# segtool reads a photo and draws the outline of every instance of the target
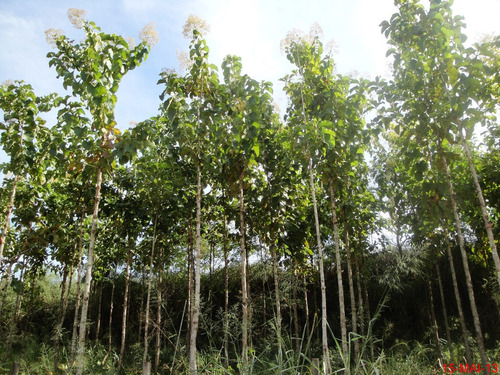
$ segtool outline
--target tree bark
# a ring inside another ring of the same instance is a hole
[[[103,286],[101,285],[98,286],[99,290],[98,307],[98,312],[96,325],[95,340],[97,343],[99,339],[99,337],[101,324],[101,320],[102,302],[102,298]],[[103,283],[98,283],[101,284]]]
[[[487,234],[495,266],[498,283],[500,287],[500,259],[498,254],[493,232],[493,225],[490,220],[486,205],[478,177],[475,165],[473,160],[466,140],[462,133],[462,126],[460,123],[459,130],[459,135],[461,139],[462,143],[468,162],[470,170],[472,175],[475,188],[476,192],[478,198],[483,220]]]
[[[354,262],[356,275],[356,279],[357,295],[358,301],[357,305],[359,308],[357,312],[359,313],[360,327],[361,334],[364,335],[366,334],[365,325],[364,306],[362,294],[361,280],[361,276],[359,266],[358,258],[355,252],[354,253]]]
[[[161,334],[162,312],[162,283],[163,279],[162,277],[163,271],[161,266],[159,266],[158,269],[157,297],[157,301],[156,334],[155,355],[154,366],[154,373],[156,374],[158,373],[160,357],[161,345]],[[163,264],[162,258],[163,254],[162,247],[159,247],[159,253],[158,257],[159,261],[159,264]]]
[[[359,345],[359,341],[356,336],[357,336],[357,315],[356,296],[354,291],[354,287],[353,274],[351,260],[351,251],[350,246],[349,235],[347,223],[346,213],[344,209],[344,227],[346,254],[346,259],[348,274],[348,279],[350,299],[351,308],[352,324],[352,331],[356,337],[354,341],[354,352],[355,358],[359,357],[360,348]]]
[[[144,313],[143,315],[144,307],[144,301],[145,279],[145,269],[144,262],[141,266],[141,280],[140,297],[141,295],[140,304],[139,314],[138,335],[138,344],[141,345],[143,337],[142,333],[143,327]]]
[[[102,361],[103,365],[104,364],[111,353],[112,347],[112,327],[113,317],[114,303],[115,285],[115,281],[113,280],[112,284],[112,288],[110,300],[109,320],[108,323],[108,349],[106,354]],[[115,273],[116,275],[116,271],[115,269]]]
[[[442,356],[439,343],[440,339],[439,338],[439,332],[436,318],[435,309],[434,297],[432,289],[432,286],[430,278],[426,281],[427,286],[427,290],[429,298],[429,303],[430,321],[434,335],[436,352],[439,357],[443,357]]]
[[[297,278],[295,274],[295,268],[296,267],[292,266],[292,281],[291,279],[292,287],[292,306],[294,326],[295,353],[297,356],[300,351],[300,337],[301,339],[299,324],[298,313],[297,302],[298,304],[297,291]]]
[[[369,327],[371,323],[371,317],[370,304],[368,290],[367,282],[361,278],[360,281],[362,286],[364,298],[365,305],[364,306],[364,310],[366,313],[366,321]],[[370,354],[370,359],[374,361],[374,341],[369,338]],[[364,260],[363,253],[361,253],[362,265],[364,264]]]
[[[117,371],[120,372],[123,363],[125,351],[125,347],[127,327],[127,315],[128,311],[129,301],[128,294],[129,296],[130,276],[131,255],[130,248],[130,244],[128,241],[127,246],[127,256],[125,274],[125,287],[123,305],[122,319],[121,338],[119,358],[117,366]]]
[[[242,296],[242,373],[247,375],[248,367],[248,312],[247,269],[247,257],[245,243],[245,220],[244,216],[245,212],[244,207],[244,191],[243,184],[244,170],[242,170],[239,177],[239,191],[240,225],[240,241],[241,263],[241,274]]]
[[[446,301],[444,296],[444,292],[443,288],[441,275],[438,263],[436,263],[435,266],[437,276],[440,295],[440,299],[442,308],[443,317],[445,328],[447,343],[450,354],[450,362],[455,363],[454,357],[453,348],[450,331],[447,312],[446,305]]]
[[[224,343],[225,365],[226,370],[229,366],[229,261],[228,256],[227,233],[227,221],[226,214],[224,211],[224,218],[223,241],[224,263],[224,289],[225,287],[224,296]]]
[[[152,283],[153,273],[153,266],[155,250],[156,240],[156,234],[158,217],[158,213],[156,213],[154,221],[153,228],[152,246],[151,250],[149,266],[148,281],[147,292],[145,313],[144,332],[144,340],[143,363],[144,367],[148,362],[149,333],[150,304]]]
[[[462,258],[467,287],[476,334],[476,338],[481,361],[485,367],[488,362],[486,355],[482,331],[474,293],[465,245],[464,238],[462,233],[454,189],[452,183],[450,171],[446,159],[442,153],[442,158],[449,190],[451,198],[452,208],[456,228],[459,241],[459,245]]]
[[[101,197],[102,172],[101,167],[98,167],[97,172],[96,190],[94,204],[92,223],[91,232],[89,241],[88,258],[85,279],[85,285],[82,304],[82,309],[80,321],[78,345],[76,362],[76,375],[82,375],[84,370],[84,357],[86,332],[87,316],[89,303],[90,289],[92,278],[92,270],[94,258],[94,251],[98,221],[99,205]]]
[[[268,277],[267,271],[268,272],[267,268],[264,269],[264,274],[261,281],[262,281],[262,297],[261,297],[263,302],[262,313],[262,318],[264,322],[268,322],[267,313],[267,291],[266,284]],[[261,264],[265,266],[266,264],[266,260],[264,246],[260,245],[261,255]],[[261,333],[263,336],[267,336],[268,332],[267,331],[267,325],[263,325]]]
[[[329,180],[330,202],[331,201],[332,218],[334,233],[336,263],[336,267],[338,290],[340,316],[341,338],[342,342],[341,345],[344,359],[348,359],[348,346],[347,329],[345,309],[344,290],[342,276],[342,271],[340,249],[340,244],[335,200],[332,177]],[[345,372],[347,372],[346,368]]]
[[[61,285],[61,291],[60,306],[57,324],[56,324],[54,336],[55,336],[54,349],[54,373],[57,374],[59,373],[59,364],[60,346],[60,342],[62,338],[62,328],[66,311],[67,303],[67,297],[66,292],[68,273],[68,266],[66,265],[63,272],[63,279]]]
[[[472,356],[466,325],[465,318],[463,310],[461,298],[458,286],[458,282],[452,254],[452,245],[449,239],[448,234],[447,225],[445,220],[442,216],[441,219],[446,245],[446,250],[450,268],[452,279],[454,291],[455,299],[457,306],[462,334],[465,350],[465,356],[468,363],[472,363]]]
[[[84,219],[85,213],[85,206],[83,206],[82,209],[80,221],[80,230],[78,242],[78,249],[77,272],[77,283],[75,299],[75,309],[73,322],[72,337],[71,343],[70,358],[67,372],[68,374],[74,362],[76,351],[77,342],[78,322],[81,300],[82,268],[83,244]]]
[[[253,307],[252,303],[251,284],[248,275],[250,275],[249,254],[249,253],[245,248],[246,258],[246,264],[247,272],[246,270],[247,288],[247,298],[248,320],[248,347],[251,349],[253,346]]]
[[[200,278],[201,256],[201,203],[202,197],[201,166],[201,162],[198,158],[197,165],[197,181],[196,204],[196,220],[195,243],[195,256],[194,279],[194,304],[192,307],[192,316],[189,345],[189,370],[191,375],[195,375],[197,372],[197,363],[196,359],[197,349],[196,343],[199,323],[200,305]]]
[[[189,354],[190,337],[191,333],[192,311],[192,307],[194,304],[194,247],[194,243],[192,223],[192,213],[190,213],[188,228],[188,246],[187,250],[188,252],[188,262],[187,266],[188,280],[188,287],[187,294],[188,292],[187,307],[187,328],[186,337],[187,347],[187,351]]]
[[[323,249],[320,230],[319,219],[316,196],[313,171],[313,165],[311,156],[308,156],[309,172],[310,185],[313,203],[313,208],[315,220],[316,238],[318,250],[318,258],[320,277],[321,301],[321,309],[322,313],[321,317],[322,337],[323,366],[323,370],[326,375],[330,374],[331,370],[331,366],[330,362],[328,344],[327,314],[326,286],[323,259]]]
[[[308,342],[312,339],[311,335],[310,324],[310,315],[309,304],[307,284],[306,275],[307,274],[303,273],[303,277],[304,297],[305,313],[306,331],[306,335]],[[310,345],[307,346],[308,350],[306,354],[310,359],[311,355],[311,349]]]
[[[282,330],[281,301],[279,285],[278,262],[277,258],[275,240],[274,238],[271,238],[271,253],[273,261],[273,272],[275,295],[276,321],[276,330],[277,340],[278,356],[281,360],[282,354]]]

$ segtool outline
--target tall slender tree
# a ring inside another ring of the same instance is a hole
[[[43,97],[36,96],[31,86],[21,81],[7,82],[0,84],[0,107],[3,112],[4,121],[0,123],[1,136],[0,141],[2,148],[10,158],[10,163],[4,168],[3,172],[12,176],[12,181],[9,198],[0,238],[0,272],[2,268],[2,263],[4,255],[4,249],[10,224],[12,211],[14,207],[14,201],[18,184],[29,172],[34,173],[41,162],[40,140],[47,136],[49,130],[44,127],[45,121],[38,116],[42,113],[50,111],[60,99],[54,94]]]
[[[200,295],[201,287],[200,282],[201,251],[202,239],[201,235],[202,215],[203,164],[211,159],[206,138],[210,139],[210,127],[216,106],[213,104],[219,82],[215,66],[208,63],[209,49],[203,37],[202,32],[207,31],[204,22],[193,15],[187,22],[184,28],[185,37],[191,37],[188,72],[185,77],[179,77],[175,72],[165,71],[159,82],[165,84],[166,88],[160,98],[165,101],[163,106],[166,118],[172,121],[174,134],[182,141],[182,148],[192,161],[196,172],[196,195],[194,277],[194,295],[190,322],[189,357],[189,372],[194,375],[197,371],[196,355],[197,351],[196,343],[198,331],[200,311]],[[188,98],[192,99],[188,104]]]
[[[473,48],[467,49],[463,46],[466,36],[462,34],[463,23],[460,17],[453,17],[450,1],[432,1],[429,9],[415,1],[408,2],[396,1],[400,12],[393,15],[390,22],[385,21],[381,24],[382,30],[389,39],[389,43],[393,48],[389,49],[388,54],[394,56],[394,88],[389,95],[406,123],[411,123],[413,127],[401,131],[410,131],[420,144],[433,147],[433,160],[444,172],[460,247],[481,362],[487,363],[481,326],[477,309],[465,245],[460,217],[447,155],[449,151],[447,145],[461,142],[467,155],[467,145],[462,132],[466,123],[470,135],[475,124],[476,105],[481,107],[481,99],[478,94],[479,76],[477,65],[478,61],[471,57],[477,52]],[[489,237],[495,265],[499,264],[493,237]],[[488,217],[483,215],[487,229],[491,230]],[[473,165],[469,162],[473,176]],[[480,202],[481,197],[476,185]]]
[[[304,169],[308,170],[316,233],[316,243],[317,247],[321,290],[321,318],[323,365],[323,371],[328,375],[331,371],[328,344],[326,284],[325,279],[323,244],[321,236],[317,197],[316,168],[324,159],[324,149],[320,129],[330,137],[334,134],[331,122],[323,121],[317,112],[323,110],[322,106],[317,103],[323,99],[320,94],[323,83],[322,78],[318,73],[332,70],[328,56],[323,60],[323,46],[319,39],[319,31],[313,28],[309,36],[305,38],[292,33],[284,40],[284,46],[287,58],[298,68],[284,78],[285,84],[285,91],[290,98],[290,102],[287,112],[287,119],[291,126],[290,131],[291,147],[300,151],[304,164]]]
[[[247,273],[247,262],[245,206],[244,196],[245,192],[245,178],[250,167],[256,164],[256,159],[260,154],[260,148],[258,135],[261,127],[271,120],[273,112],[271,101],[271,84],[267,82],[260,83],[241,73],[242,66],[239,58],[232,56],[227,56],[222,63],[225,86],[221,89],[226,107],[226,113],[227,129],[232,136],[232,141],[225,144],[224,156],[231,167],[231,174],[229,178],[238,188],[240,235],[242,301],[242,363],[244,374],[248,371],[248,359],[249,303]]]
[[[93,157],[87,162],[95,167],[95,193],[92,217],[92,224],[89,242],[80,325],[76,373],[80,375],[85,369],[84,354],[87,320],[87,316],[93,263],[103,176],[103,172],[107,172],[113,166],[112,150],[116,139],[120,134],[115,121],[114,110],[117,99],[116,94],[124,74],[138,66],[146,58],[151,46],[157,42],[157,34],[150,24],[141,33],[142,43],[133,48],[122,36],[105,33],[91,21],[84,20],[85,12],[71,8],[68,12],[69,19],[76,27],[84,30],[86,38],[78,44],[55,30],[47,30],[47,36],[57,50],[46,55],[50,59],[49,66],[54,66],[59,77],[63,79],[63,88],[70,88],[73,94],[81,99],[92,116],[92,129],[95,133],[94,144],[82,145],[92,150]]]

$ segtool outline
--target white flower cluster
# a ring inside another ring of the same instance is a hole
[[[85,20],[86,11],[84,10],[73,8],[69,8],[67,13],[69,20],[73,25],[76,29],[81,29]]]
[[[62,30],[58,29],[50,28],[45,31],[46,39],[47,43],[52,47],[54,48],[57,46],[56,43],[57,41],[63,34]]]
[[[131,49],[135,48],[136,44],[135,39],[132,37],[129,37],[125,38],[126,43],[127,42],[129,49]]]
[[[281,41],[280,46],[281,51],[285,52],[286,48],[292,44],[300,41],[304,41],[308,43],[312,43],[316,38],[321,39],[323,38],[323,31],[318,23],[314,23],[311,27],[308,34],[304,34],[302,30],[294,28],[288,32],[285,38]],[[326,44],[327,53],[331,54],[336,51],[336,46],[335,41],[331,40]]]
[[[140,40],[143,42],[147,45],[151,47],[157,44],[159,40],[159,37],[158,32],[154,29],[155,25],[155,23],[154,22],[150,22],[143,28],[139,35]]]
[[[183,36],[188,39],[191,39],[193,35],[193,31],[196,30],[203,35],[207,34],[209,32],[210,28],[210,27],[206,21],[197,16],[190,14],[183,28]]]

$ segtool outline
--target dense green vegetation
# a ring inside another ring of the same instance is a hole
[[[0,239],[0,373],[19,363],[21,374],[71,373],[247,374],[260,373],[430,374],[442,372],[442,365],[452,363],[494,365],[500,356],[500,262],[496,246],[499,236],[499,162],[500,36],[468,46],[461,18],[452,15],[451,2],[434,0],[426,8],[416,0],[396,1],[398,12],[380,25],[389,45],[387,55],[393,65],[392,78],[370,80],[337,74],[331,53],[324,51],[318,26],[307,35],[288,34],[281,45],[291,65],[290,73],[282,79],[289,101],[283,117],[273,103],[272,83],[260,82],[243,73],[243,62],[236,56],[226,56],[220,68],[210,63],[204,21],[190,16],[183,33],[191,42],[184,72],[162,71],[158,83],[164,89],[158,114],[123,131],[118,128],[113,116],[120,79],[145,59],[158,38],[151,26],[144,28],[137,46],[117,35],[106,34],[78,10],[69,10],[70,21],[85,33],[85,40],[76,43],[55,30],[46,31],[54,49],[47,57],[69,96],[37,96],[27,82],[5,82],[0,89],[2,115],[0,144],[10,160],[2,165],[4,176],[1,192],[4,225]],[[46,112],[55,113],[53,124],[41,119]]]

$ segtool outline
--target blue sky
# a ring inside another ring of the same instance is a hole
[[[242,57],[244,71],[256,79],[272,81],[275,87],[275,98],[282,110],[287,105],[278,80],[290,71],[291,67],[280,50],[280,42],[291,28],[299,28],[306,32],[315,21],[323,28],[325,42],[334,39],[338,51],[335,56],[338,72],[345,74],[356,71],[368,78],[388,74],[388,60],[384,57],[387,47],[379,27],[380,22],[390,18],[395,10],[392,0],[233,0],[100,0],[77,0],[73,1],[53,0],[0,0],[0,41],[2,48],[0,60],[0,81],[11,79],[24,80],[32,85],[39,96],[54,91],[64,95],[61,81],[57,80],[55,71],[49,68],[46,56],[51,47],[46,43],[44,31],[50,28],[62,29],[65,34],[77,40],[83,37],[82,32],[73,28],[66,16],[68,8],[78,8],[87,10],[87,18],[96,22],[104,31],[138,39],[138,34],[146,23],[155,22],[160,39],[145,63],[124,77],[119,91],[116,112],[119,126],[124,129],[132,121],[138,122],[156,114],[159,103],[161,88],[156,84],[161,68],[178,68],[177,51],[186,51],[189,43],[181,36],[182,27],[189,15],[194,14],[206,20],[212,28],[206,39],[211,50],[211,61],[219,67],[224,55],[233,54]],[[484,34],[493,33],[500,34],[500,0],[455,0],[455,14],[463,14],[468,25],[466,33],[471,41],[478,41]]]

